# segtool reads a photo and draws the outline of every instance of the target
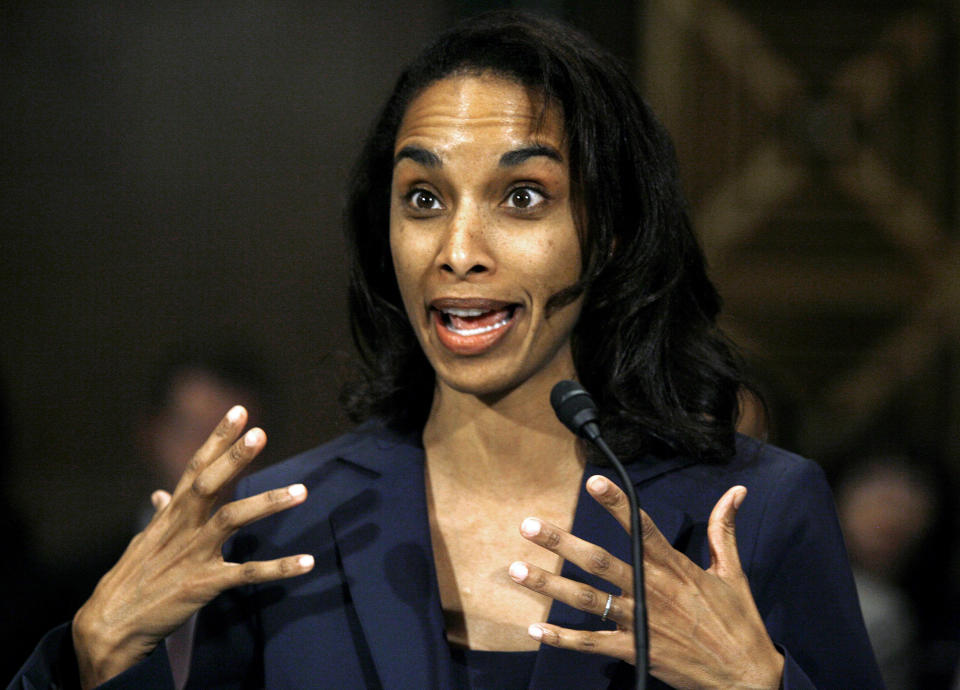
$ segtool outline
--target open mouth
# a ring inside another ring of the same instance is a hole
[[[456,354],[470,355],[481,354],[495,345],[509,330],[515,319],[516,312],[520,305],[513,303],[473,300],[464,300],[465,304],[452,300],[443,300],[431,305],[433,311],[436,331],[439,340],[446,348]]]
[[[487,311],[479,309],[448,308],[438,312],[445,328],[458,335],[466,337],[479,335],[491,332],[509,325],[514,315],[517,305],[511,305],[504,309]]]

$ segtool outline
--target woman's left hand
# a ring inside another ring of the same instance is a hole
[[[735,485],[724,494],[711,511],[707,531],[712,564],[706,571],[671,546],[646,513],[640,511],[643,540],[650,674],[677,688],[723,687],[778,688],[785,660],[771,642],[756,606],[738,556],[735,532],[735,514],[747,493],[745,487]],[[582,610],[604,616],[617,624],[617,630],[597,631],[572,630],[544,623],[530,625],[530,634],[546,645],[611,656],[635,664],[632,568],[605,550],[535,518],[525,519],[520,529],[524,537],[618,587],[621,594],[613,596],[607,609],[608,593],[521,562],[510,565],[510,576],[521,585]],[[629,502],[620,488],[599,474],[588,479],[587,490],[629,532],[631,528]]]

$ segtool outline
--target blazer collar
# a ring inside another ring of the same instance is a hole
[[[341,559],[351,597],[366,635],[380,681],[401,687],[447,687],[453,681],[429,530],[423,472],[423,450],[418,437],[403,437],[378,425],[370,426],[360,442],[343,449],[341,459],[364,469],[369,481],[359,490],[366,494],[363,518],[377,530],[376,547],[341,550]],[[578,653],[541,646],[530,687],[562,687],[575,677],[582,687],[607,687],[617,663],[608,657]],[[623,560],[629,561],[629,537],[608,512],[588,495],[582,482],[573,527],[574,535],[599,545]],[[646,458],[626,467],[635,486],[661,475],[694,463],[690,460]],[[575,629],[600,629],[605,625],[597,618],[555,601],[550,610],[548,622]],[[674,543],[687,520],[680,510],[643,505],[669,542]],[[611,585],[565,561],[561,574],[616,594]],[[334,512],[330,517],[336,540],[346,540],[357,526],[351,517]],[[620,484],[612,468],[588,466],[584,475],[601,474]]]
[[[341,549],[340,555],[347,586],[369,647],[378,676],[385,687],[446,687],[450,685],[451,664],[445,641],[444,624],[430,537],[424,486],[422,448],[411,440],[396,436],[380,427],[341,454],[341,459],[366,470],[357,495],[363,495],[363,519],[376,530],[375,543],[364,549]],[[352,515],[335,512],[331,515],[332,530],[338,543],[345,542],[358,527]]]

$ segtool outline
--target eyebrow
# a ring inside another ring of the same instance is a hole
[[[518,165],[533,157],[543,156],[561,163],[563,162],[563,158],[559,151],[551,146],[541,145],[535,145],[507,152],[502,155],[499,162],[499,167],[509,167]]]
[[[432,168],[439,168],[442,164],[440,158],[434,153],[420,147],[414,146],[405,146],[394,156],[394,167],[403,159],[409,159],[425,167]]]
[[[542,156],[563,163],[563,158],[559,151],[551,146],[541,145],[535,145],[507,152],[502,155],[499,162],[499,167],[510,167],[518,165],[533,157]],[[425,167],[432,168],[442,167],[442,161],[436,154],[421,147],[415,146],[405,146],[394,156],[394,167],[403,159],[409,159]]]

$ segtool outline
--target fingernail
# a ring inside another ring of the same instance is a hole
[[[541,641],[544,633],[543,628],[536,624],[531,624],[528,629],[528,634],[533,638]]]
[[[306,493],[306,487],[302,484],[291,485],[288,489],[288,493],[291,497],[295,498],[301,496]]]
[[[257,429],[253,429],[246,433],[244,438],[244,442],[245,446],[249,447],[253,447],[257,445],[261,440],[261,432]]]
[[[600,494],[605,493],[608,487],[607,481],[605,477],[595,475],[588,480],[588,488],[595,493]]]
[[[508,572],[511,578],[517,582],[521,582],[525,580],[529,573],[527,566],[521,562],[515,562],[510,565]]]
[[[542,526],[539,520],[535,518],[525,518],[521,524],[520,528],[521,534],[527,537],[532,537],[537,535],[540,533]]]
[[[313,566],[315,561],[313,555],[306,555],[299,558],[298,564],[303,568],[309,568]]]
[[[240,419],[242,417],[243,409],[240,405],[232,407],[228,412],[227,417],[228,421],[232,424],[236,424]]]

